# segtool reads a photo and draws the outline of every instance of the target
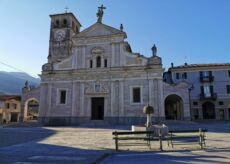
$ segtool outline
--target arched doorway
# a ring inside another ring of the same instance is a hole
[[[203,119],[215,119],[215,105],[211,102],[205,102],[202,106],[203,115]]]
[[[170,95],[166,97],[165,102],[165,118],[171,120],[183,120],[184,113],[183,106],[183,102],[181,98],[182,97],[178,97],[180,96],[173,94],[175,95]]]
[[[38,116],[39,105],[39,101],[35,98],[31,98],[29,99],[25,102],[24,115],[24,121],[35,120],[37,120]]]

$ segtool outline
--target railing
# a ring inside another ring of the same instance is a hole
[[[203,93],[200,94],[200,100],[216,100],[217,98],[217,93],[213,93],[215,92],[211,93],[210,95],[207,95]]]
[[[200,82],[213,82],[214,80],[214,76],[201,76],[200,78]]]

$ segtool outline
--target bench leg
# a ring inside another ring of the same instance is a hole
[[[151,145],[150,140],[147,140],[147,145],[151,151]]]
[[[163,150],[162,145],[162,137],[161,130],[159,131],[159,135],[160,147],[161,152]]]
[[[115,148],[117,152],[118,150],[118,140],[119,139],[115,138]]]

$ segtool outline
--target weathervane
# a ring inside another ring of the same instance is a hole
[[[98,20],[97,21],[98,23],[102,23],[102,19],[104,11],[103,13],[103,9],[105,9],[107,8],[102,5],[101,6],[101,7],[98,7],[98,10],[97,14]]]

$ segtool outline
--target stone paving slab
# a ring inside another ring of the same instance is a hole
[[[107,154],[117,154],[114,150],[114,142],[112,132],[116,130],[118,131],[129,130],[132,128],[128,126],[115,126],[113,127],[99,127],[95,128],[85,127],[47,127],[25,128],[0,128],[0,163],[6,164],[16,163],[14,164],[39,163],[92,163]],[[216,154],[224,157],[224,153],[230,156],[229,151],[230,145],[230,122],[202,123],[195,123],[170,123],[169,127],[173,129],[192,129],[201,127],[208,129],[206,145],[205,156]],[[121,147],[122,151],[118,152],[122,155],[126,153],[144,153],[149,152],[164,157],[164,154],[159,154],[159,142],[152,142],[152,150],[149,150],[147,146],[143,146]],[[167,146],[167,142],[163,142],[164,153],[180,154],[186,152],[194,152],[203,153],[199,149],[199,145],[177,145],[173,148]],[[226,150],[221,152],[217,150]]]

